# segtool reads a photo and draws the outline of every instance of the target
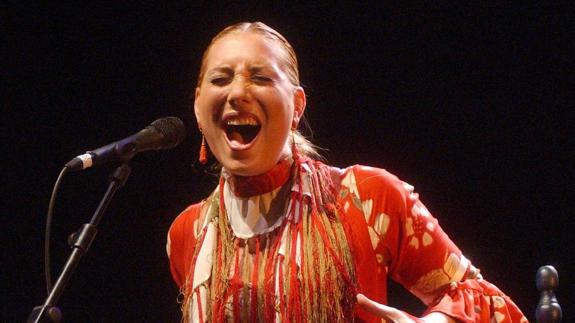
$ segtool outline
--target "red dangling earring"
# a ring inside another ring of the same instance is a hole
[[[198,159],[201,164],[204,165],[207,163],[208,159],[207,152],[207,148],[205,140],[205,137],[202,133],[202,140],[199,153],[199,157]]]

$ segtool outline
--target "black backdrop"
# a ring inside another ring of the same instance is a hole
[[[51,188],[63,164],[75,155],[130,135],[161,116],[182,116],[189,131],[186,141],[179,147],[168,152],[141,154],[134,159],[132,176],[112,204],[100,226],[100,232],[88,255],[84,258],[60,302],[67,322],[178,322],[177,289],[171,281],[165,253],[165,235],[174,216],[187,205],[202,198],[213,188],[214,178],[192,168],[200,140],[191,111],[192,94],[201,54],[212,36],[226,25],[243,20],[261,20],[279,30],[291,41],[299,54],[302,80],[308,95],[307,115],[314,131],[312,140],[324,149],[329,162],[340,167],[357,163],[383,167],[414,185],[448,234],[489,279],[509,294],[531,319],[538,299],[533,279],[538,266],[551,263],[560,271],[559,299],[563,305],[565,322],[574,320],[574,307],[573,206],[574,171],[573,162],[574,63],[573,6],[468,7],[448,6],[395,8],[381,5],[219,4],[166,3],[156,2],[39,4],[20,2],[1,6],[4,56],[2,60],[2,125],[3,197],[0,217],[2,258],[1,265],[2,322],[23,322],[34,305],[40,304],[45,297],[42,250],[45,215]],[[67,176],[57,199],[53,232],[53,270],[57,273],[68,253],[66,237],[90,217],[105,188],[111,168],[105,167]],[[396,287],[391,290],[391,304],[418,313],[423,306]]]

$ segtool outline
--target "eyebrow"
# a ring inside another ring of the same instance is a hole
[[[233,73],[233,69],[229,67],[225,67],[226,66],[222,67],[216,67],[211,69],[207,71],[207,75],[211,75],[215,73],[221,72],[222,73],[231,74]]]
[[[271,66],[267,65],[253,65],[255,66],[250,66],[250,68],[248,69],[251,74],[256,73],[264,71],[269,72],[274,72],[274,70]]]

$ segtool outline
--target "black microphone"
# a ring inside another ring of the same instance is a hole
[[[176,117],[166,117],[157,120],[136,134],[97,149],[87,152],[72,159],[65,165],[69,171],[77,171],[100,165],[108,162],[121,161],[127,161],[134,157],[138,152],[150,150],[160,150],[173,148],[182,142],[185,136],[185,128],[182,121]]]

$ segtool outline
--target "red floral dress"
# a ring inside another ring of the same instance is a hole
[[[338,169],[314,162],[318,167],[303,167],[304,172],[313,172],[317,169],[327,169],[336,175],[337,199],[336,206],[353,261],[355,281],[355,290],[380,303],[387,303],[387,279],[391,278],[402,285],[428,306],[426,312],[442,312],[462,322],[528,322],[525,317],[511,299],[501,292],[497,287],[482,279],[478,271],[449,238],[419,199],[412,186],[400,180],[385,170],[366,166],[354,166],[344,169]],[[176,283],[182,288],[185,299],[190,299],[184,312],[184,321],[208,321],[211,315],[205,311],[210,301],[211,268],[218,239],[202,233],[217,230],[215,226],[209,229],[208,199],[188,208],[175,219],[169,232],[167,248],[172,275]],[[246,291],[229,296],[229,313],[225,317],[231,321],[267,321],[271,318],[276,321],[311,321],[310,311],[297,314],[305,317],[286,319],[281,312],[283,299],[274,302],[275,310],[273,317],[261,312],[257,305],[251,304],[274,292],[273,288],[257,292],[253,291],[258,282],[253,274],[255,261],[262,261],[264,253],[256,257],[250,252],[240,250],[250,248],[249,243],[236,245],[236,260],[230,275],[245,278]],[[382,321],[356,307],[353,311],[355,321],[378,322]],[[292,185],[292,190],[314,195],[313,185],[304,182],[298,186],[291,180],[282,185]],[[296,251],[282,255],[289,261],[295,262],[301,269],[300,240]],[[279,241],[283,239],[280,229],[265,232]],[[351,321],[351,317],[342,317],[341,321]],[[299,268],[288,273],[297,275]],[[282,242],[278,242],[278,250],[282,249]],[[185,290],[185,285],[194,285]],[[248,255],[243,258],[237,254]],[[207,239],[216,239],[208,243]]]

